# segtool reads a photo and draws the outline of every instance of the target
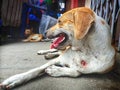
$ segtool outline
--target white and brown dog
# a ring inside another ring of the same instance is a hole
[[[43,40],[43,35],[41,34],[37,34],[33,33],[33,28],[28,28],[30,29],[26,29],[24,33],[27,38],[21,41],[26,42],[38,42]]]
[[[43,73],[47,73],[52,76],[58,77],[59,76],[65,76],[76,77],[82,75],[80,74],[100,73],[104,73],[112,69],[113,66],[115,62],[114,58],[115,54],[115,51],[111,44],[111,37],[110,28],[106,22],[105,21],[105,20],[95,14],[91,9],[83,7],[79,8],[77,8],[69,11],[63,14],[59,19],[57,24],[48,30],[47,35],[50,38],[55,38],[51,46],[52,49],[47,51],[48,52],[52,52],[57,51],[54,49],[63,50],[62,54],[58,57],[50,61],[42,66],[36,68],[28,71],[27,72],[15,75],[7,79],[1,83],[0,87],[11,88],[22,83],[32,79],[43,74]],[[67,49],[65,48],[69,46],[69,48]],[[46,51],[45,51],[42,53],[46,53]]]

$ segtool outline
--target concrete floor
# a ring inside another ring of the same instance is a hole
[[[103,74],[99,75],[97,74],[81,75],[81,76],[77,78],[61,77],[57,78],[53,77],[51,77],[46,74],[42,76],[32,80],[25,84],[19,86],[11,90],[120,90],[120,81],[114,72],[109,72],[111,73]],[[44,64],[49,61],[44,59],[44,56],[37,55],[37,51],[41,49],[48,49],[50,44],[50,42],[43,42],[31,43],[15,42],[17,43],[13,43],[5,44],[0,46],[0,82],[1,82],[5,79],[15,74],[24,72],[39,66]]]

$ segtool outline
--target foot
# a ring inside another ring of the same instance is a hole
[[[18,74],[11,77],[7,79],[0,84],[0,88],[5,89],[10,89],[17,85],[18,85],[26,81],[24,72],[23,74]]]

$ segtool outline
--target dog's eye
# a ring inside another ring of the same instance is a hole
[[[61,23],[60,19],[59,21],[58,19],[58,23]]]

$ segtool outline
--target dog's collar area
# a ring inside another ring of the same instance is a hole
[[[64,44],[67,40],[67,35],[65,33],[61,33],[57,35],[52,38],[55,38],[52,43],[50,47],[52,49],[54,49]]]

